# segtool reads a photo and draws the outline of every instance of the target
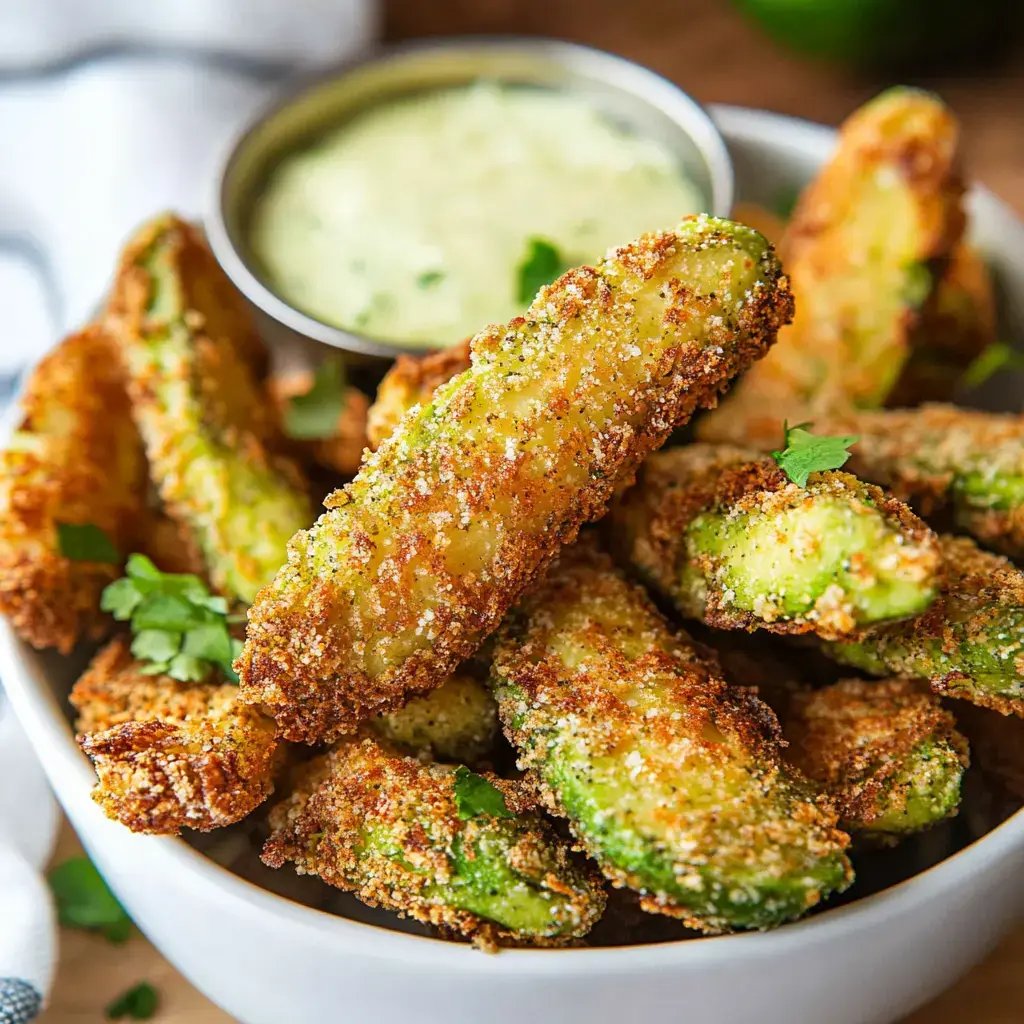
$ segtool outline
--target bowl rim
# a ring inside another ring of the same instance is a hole
[[[266,316],[305,337],[358,355],[392,359],[400,355],[422,355],[426,347],[385,341],[328,323],[299,309],[263,282],[235,240],[226,211],[230,204],[229,178],[251,140],[282,112],[328,84],[374,64],[385,65],[424,53],[481,51],[494,53],[524,51],[571,69],[577,66],[601,69],[635,97],[666,114],[693,141],[706,164],[711,181],[710,212],[726,216],[734,200],[734,175],[729,151],[710,111],[676,83],[648,68],[625,57],[579,43],[547,37],[470,35],[463,37],[436,37],[377,45],[331,67],[299,76],[283,91],[258,108],[231,137],[218,163],[204,224],[213,253],[237,288]]]
[[[1024,850],[1024,809],[942,861],[882,891],[771,931],[688,938],[672,942],[570,949],[504,949],[499,956],[474,956],[469,945],[406,933],[305,906],[242,879],[176,837],[132,835],[106,817],[88,796],[95,778],[90,763],[78,747],[56,695],[34,679],[43,669],[30,663],[35,654],[17,638],[7,620],[0,617],[0,672],[9,698],[48,775],[60,777],[59,798],[70,784],[76,814],[92,815],[97,828],[108,828],[126,843],[147,844],[153,871],[187,874],[192,896],[238,916],[257,914],[292,927],[343,950],[357,948],[361,954],[430,967],[458,969],[479,976],[510,973],[526,977],[583,976],[598,970],[615,974],[650,973],[715,966],[723,962],[792,954],[843,935],[869,934],[931,900],[945,898],[970,877],[982,876],[994,865]],[[835,130],[812,122],[748,108],[713,106],[727,138],[766,141],[784,131],[816,159],[823,158],[835,137]],[[994,202],[1012,218],[1024,252],[1024,225],[988,191],[976,186],[977,201]],[[84,833],[82,840],[88,848],[92,836]]]

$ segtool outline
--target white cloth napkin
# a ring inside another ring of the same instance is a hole
[[[0,0],[0,312],[0,408],[12,396],[18,372],[57,337],[91,316],[108,284],[118,249],[135,224],[166,208],[201,217],[212,194],[214,168],[231,134],[284,77],[312,64],[341,60],[364,47],[376,30],[376,0]],[[37,765],[0,693],[0,1024],[21,1024],[35,1018],[51,984],[56,944],[52,905],[40,872],[50,852],[57,815]]]
[[[119,245],[138,222],[169,207],[190,216],[202,215],[212,194],[212,174],[230,134],[268,95],[278,80],[304,66],[343,59],[364,46],[376,30],[375,0],[0,0],[0,306],[5,320],[0,342],[0,377],[10,377],[58,333],[66,331],[91,315],[107,284]]]
[[[58,823],[58,810],[36,760],[9,707],[0,694],[0,1023],[22,1024],[35,1018],[49,989],[56,955],[56,934],[54,914],[49,892],[41,873],[51,853]]]

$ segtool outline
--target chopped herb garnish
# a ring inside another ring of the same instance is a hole
[[[119,564],[121,559],[120,553],[114,543],[102,529],[91,523],[79,524],[61,523],[56,524],[60,553],[69,560],[111,564]]]
[[[454,794],[459,820],[467,820],[480,816],[488,816],[496,818],[511,818],[515,815],[507,808],[503,794],[485,778],[474,773],[464,766],[460,766],[455,773]]]
[[[990,344],[974,359],[964,372],[961,379],[962,386],[971,389],[979,387],[1000,371],[1005,370],[1024,371],[1024,353],[1002,340]]]
[[[55,901],[60,924],[69,928],[100,932],[110,943],[121,944],[130,937],[132,922],[95,867],[88,858],[83,856],[67,860],[51,870],[47,878]]]
[[[338,356],[328,356],[321,363],[315,373],[313,383],[309,391],[302,395],[296,395],[289,400],[284,419],[284,431],[291,438],[297,440],[314,440],[332,437],[336,432],[338,422],[345,408],[347,383],[344,365]]]
[[[446,276],[442,270],[427,270],[419,275],[416,280],[417,286],[422,289],[426,289],[434,286],[440,283]]]
[[[101,599],[101,607],[120,621],[130,621],[134,636],[131,651],[134,657],[148,663],[141,671],[145,674],[165,673],[178,680],[202,682],[215,666],[231,681],[238,682],[231,663],[240,651],[240,642],[230,635],[228,609],[226,599],[209,592],[204,582],[195,575],[162,573],[145,555],[131,554],[126,564],[126,576],[106,586]]]
[[[915,310],[920,310],[926,303],[932,291],[934,285],[932,273],[927,264],[922,262],[909,263],[904,269],[905,277],[902,298],[904,305]]]
[[[858,436],[817,436],[808,431],[812,423],[806,423],[790,428],[787,422],[784,426],[784,450],[771,453],[777,464],[787,475],[791,481],[801,487],[805,487],[809,476],[812,472],[839,469],[846,463],[850,456],[848,448],[859,440]]]
[[[125,992],[107,1006],[105,1013],[108,1020],[120,1020],[124,1019],[139,1020],[148,1020],[152,1018],[159,1005],[159,997],[154,987],[147,982],[141,982]]]
[[[527,253],[518,268],[517,300],[521,303],[528,303],[533,300],[540,288],[551,283],[572,266],[552,243],[539,238],[533,238],[529,240]]]

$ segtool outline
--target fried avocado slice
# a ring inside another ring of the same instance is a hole
[[[967,743],[956,730],[953,716],[943,708],[938,697],[913,680],[895,678],[875,681],[846,679],[819,690],[795,692],[781,718],[784,735],[789,744],[785,757],[810,779],[822,785],[837,807],[841,828],[851,833],[883,839],[896,839],[925,829],[956,813],[960,799],[962,777],[968,765]]]
[[[21,401],[22,417],[0,459],[0,611],[9,618],[17,634],[37,648],[54,647],[65,654],[83,637],[100,633],[106,620],[99,611],[102,588],[120,575],[120,557],[113,563],[73,560],[63,554],[58,530],[62,524],[91,525],[105,532],[122,558],[135,545],[145,508],[146,468],[141,441],[133,422],[114,343],[106,332],[95,324],[65,339],[39,363],[29,378]]]
[[[381,380],[375,399],[367,414],[367,436],[371,449],[376,450],[386,437],[390,436],[412,406],[429,404],[438,388],[471,366],[470,339],[467,340],[450,348],[430,353],[422,357],[400,356]]]
[[[70,700],[79,713],[76,724],[80,746],[93,762],[98,778],[92,797],[110,817],[138,833],[177,834],[184,828],[207,831],[234,823],[248,814],[271,794],[280,751],[273,719],[237,701],[237,687],[224,681],[184,684],[165,675],[147,674],[145,664],[132,658],[127,638],[118,637],[101,650],[73,688]]]
[[[217,302],[225,284],[195,229],[169,215],[146,224],[124,250],[108,313],[127,373],[133,413],[144,441],[152,475],[168,515],[188,526],[206,563],[213,588],[233,599],[249,603],[284,561],[288,539],[313,519],[304,484],[292,464],[269,453],[273,436],[272,419],[255,376],[232,335],[220,332],[237,324]]]
[[[290,544],[288,562],[250,608],[246,646],[238,662],[243,699],[268,708],[289,740],[315,742],[353,731],[359,722],[439,685],[475,650],[583,523],[603,516],[607,501],[643,460],[702,404],[710,404],[732,376],[766,350],[792,307],[778,263],[761,235],[729,222],[700,215],[613,252],[597,266],[573,269],[540,292],[525,316],[481,332],[472,339],[472,367],[439,389],[430,403],[404,418],[396,430],[363,464],[355,480],[326,499],[327,513]]]
[[[853,877],[833,811],[814,795],[808,783],[784,765],[776,716],[747,689],[727,686],[714,664],[700,659],[688,637],[673,632],[640,588],[626,581],[588,539],[563,553],[541,584],[509,618],[499,635],[492,679],[503,727],[550,812],[566,818],[580,844],[616,886],[638,890],[645,910],[681,918],[687,925],[709,932],[771,927],[800,916],[830,893],[844,889]]]
[[[911,352],[897,385],[888,396],[886,404],[891,407],[918,405],[922,402],[945,400],[951,398],[964,373],[977,356],[996,340],[997,318],[994,286],[991,273],[982,254],[963,240],[954,250],[944,274],[938,283],[934,302],[923,308],[921,320],[911,339]]]
[[[939,559],[936,536],[904,505],[845,472],[814,472],[804,488],[792,483],[774,461],[742,449],[697,444],[653,453],[640,469],[637,484],[613,506],[606,531],[621,561],[669,597],[683,614],[717,628],[759,628],[788,633],[813,632],[830,639],[850,635],[862,625],[921,613],[936,596]]]
[[[748,443],[767,449],[781,436],[783,422],[816,421],[834,410],[881,406],[898,379],[911,351],[911,334],[933,301],[936,277],[963,233],[962,186],[958,168],[958,127],[950,112],[935,96],[916,90],[900,88],[887,91],[855,112],[843,125],[834,155],[802,195],[778,248],[796,300],[796,315],[770,354],[744,376],[718,410],[702,420],[698,434],[703,440]]]
[[[496,704],[488,688],[467,669],[459,669],[443,685],[421,697],[415,698],[399,710],[370,719],[370,726],[378,736],[424,760],[436,760],[472,764],[487,756],[493,748],[498,728]]]
[[[564,945],[586,934],[602,914],[606,897],[597,874],[573,861],[568,847],[533,810],[531,800],[516,784],[394,754],[371,738],[347,738],[308,765],[290,796],[270,812],[272,833],[263,850],[263,862],[277,869],[292,860],[299,874],[315,874],[329,884],[356,894],[362,901],[469,938],[486,948],[501,944]],[[460,800],[460,787],[468,782],[489,792],[486,814]]]
[[[839,662],[878,676],[895,674],[928,680],[933,691],[1010,714],[1024,716],[1024,575],[1008,559],[980,550],[969,538],[941,537],[943,564],[940,595],[928,611],[914,620],[872,628],[855,640],[828,643],[825,649]]]
[[[841,420],[859,435],[849,464],[854,473],[876,482],[928,515],[951,505],[958,526],[985,544],[1013,557],[1024,557],[1024,416],[964,410],[951,405],[931,404],[912,409],[863,412]]]

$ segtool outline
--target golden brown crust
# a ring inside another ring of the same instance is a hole
[[[948,744],[958,755],[964,769],[969,763],[966,740],[956,731],[955,717],[943,708],[939,699],[922,684],[912,680],[895,678],[872,681],[849,679],[819,690],[794,693],[782,721],[789,746],[786,757],[809,778],[823,785],[836,804],[842,822],[868,829],[890,807],[894,798],[893,791],[915,749],[925,742]]]
[[[367,416],[370,405],[369,398],[356,388],[350,386],[345,389],[345,402],[334,431],[330,436],[310,441],[285,440],[282,427],[282,442],[291,455],[305,462],[313,461],[346,477],[352,477],[358,470],[367,441]],[[314,373],[308,370],[271,374],[266,383],[267,393],[280,424],[283,420],[288,401],[294,397],[307,394],[314,385]]]
[[[932,96],[912,90],[892,90],[859,109],[843,124],[835,155],[803,193],[780,244],[780,254],[797,302],[796,316],[771,353],[745,375],[719,410],[701,420],[699,435],[706,440],[750,444],[766,450],[780,442],[783,422],[813,421],[849,407],[879,405],[894,385],[910,351],[910,337],[933,298],[925,301],[923,311],[906,298],[908,269],[915,266],[940,275],[964,228],[957,123],[949,111]]]
[[[244,699],[271,711],[287,739],[311,743],[351,732],[360,721],[439,685],[494,630],[515,598],[540,577],[561,546],[574,540],[581,524],[601,517],[613,492],[631,478],[641,460],[699,407],[710,404],[733,375],[764,352],[793,309],[784,279],[759,236],[702,217],[680,230],[647,236],[617,251],[598,268],[574,268],[539,295],[527,317],[486,329],[473,339],[473,368],[446,385],[431,409],[408,421],[365,461],[356,479],[325,502],[329,512],[291,543],[288,562],[250,608],[246,647],[238,663]],[[705,273],[710,293],[697,295],[680,277]],[[579,347],[603,332],[612,340],[587,350],[588,362],[581,362]],[[713,290],[741,286],[745,293],[723,312],[728,297]],[[648,352],[634,341],[654,334]]]
[[[237,687],[227,683],[182,683],[162,675],[144,675],[130,653],[128,639],[119,636],[100,651],[72,690],[71,701],[78,711],[77,726],[81,748],[92,759],[99,779],[92,795],[108,816],[138,833],[178,834],[184,827],[206,831],[241,820],[271,794],[279,750],[274,721],[237,701]]]
[[[371,450],[376,450],[386,437],[390,436],[407,411],[415,405],[428,403],[436,390],[455,376],[469,368],[471,362],[470,347],[471,338],[449,348],[429,353],[423,357],[400,356],[381,381],[374,401],[367,415],[367,436]]]
[[[133,425],[117,353],[108,335],[94,324],[66,339],[40,362],[30,377],[21,403],[24,415],[6,451],[0,454],[0,611],[7,616],[20,636],[36,647],[54,647],[66,654],[82,636],[101,634],[106,624],[98,609],[102,587],[120,575],[120,566],[70,560],[59,553],[56,523],[93,524],[105,532],[124,555],[135,542],[144,508],[146,471],[141,442]]]
[[[680,576],[690,559],[685,542],[686,532],[695,518],[706,511],[726,511],[730,516],[761,513],[770,518],[800,504],[831,494],[855,510],[884,517],[904,540],[898,551],[907,574],[918,574],[923,583],[935,573],[938,557],[933,532],[904,503],[849,474],[836,471],[815,475],[813,494],[794,484],[774,460],[747,448],[696,444],[653,453],[639,470],[637,484],[620,498],[607,521],[609,538],[620,556],[668,595],[678,591]],[[705,555],[697,562],[707,583],[701,621],[718,629],[765,629],[778,633],[814,633],[828,640],[855,634],[858,627],[848,608],[829,591],[809,615],[771,617],[766,609],[757,613],[737,607],[722,587],[714,585],[714,560]]]
[[[315,874],[328,884],[355,893],[362,902],[394,911],[440,929],[454,937],[460,935],[487,949],[512,944],[518,936],[497,924],[453,905],[450,898],[436,894],[453,880],[456,870],[452,859],[457,848],[472,849],[479,827],[476,820],[462,821],[457,816],[452,770],[394,754],[375,740],[351,738],[311,762],[298,774],[292,793],[270,811],[271,834],[261,854],[265,863],[276,869],[291,861],[299,874]],[[531,875],[551,857],[552,837],[536,818],[532,828],[524,828],[508,854],[510,868]],[[488,780],[503,793],[507,807],[517,815],[531,815],[536,805],[527,790],[519,784],[487,775]],[[589,872],[589,901],[582,893],[577,911],[585,933],[604,907],[595,873]],[[401,850],[404,865],[365,842],[368,830],[383,836],[386,850]],[[575,894],[550,870],[542,884],[569,898]],[[534,937],[530,945],[561,946],[572,940]],[[564,868],[569,864],[567,850],[559,843],[555,862]]]

